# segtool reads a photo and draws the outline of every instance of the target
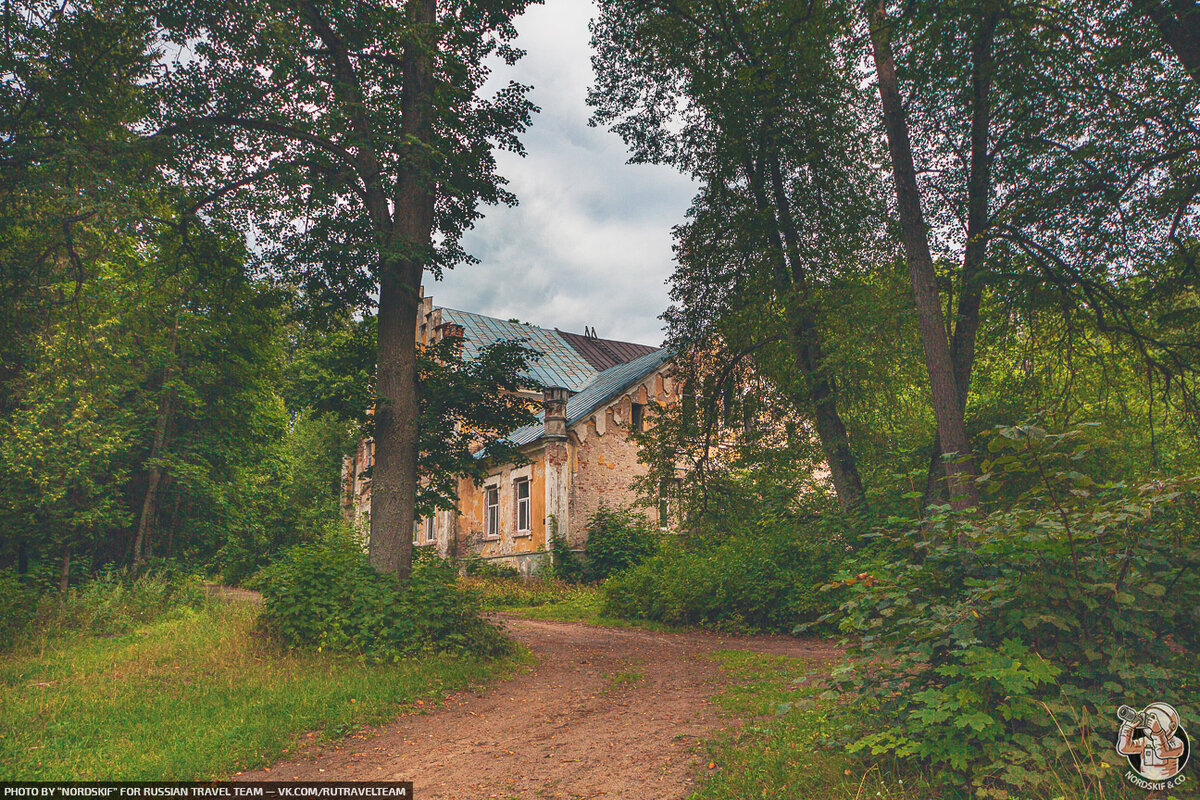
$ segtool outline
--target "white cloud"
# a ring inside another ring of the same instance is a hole
[[[518,45],[529,53],[515,67],[498,69],[494,77],[498,84],[512,79],[532,86],[531,99],[542,109],[524,138],[528,154],[524,159],[501,153],[500,168],[521,203],[515,208],[492,208],[465,240],[466,248],[483,263],[450,271],[439,284],[426,279],[426,292],[434,297],[435,304],[577,332],[593,325],[601,336],[655,344],[662,339],[660,315],[668,303],[666,281],[672,270],[671,227],[681,222],[695,189],[690,181],[667,167],[627,165],[625,148],[617,135],[587,126],[586,91],[592,80],[587,24],[595,9],[589,0],[553,0],[548,5],[531,7],[518,21]]]

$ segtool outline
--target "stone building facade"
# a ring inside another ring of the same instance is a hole
[[[423,296],[417,341],[427,344],[452,333],[463,337],[464,355],[469,357],[495,341],[518,338],[543,354],[530,368],[527,376],[548,389],[528,394],[543,405],[537,422],[508,435],[528,460],[525,464],[492,463],[483,485],[460,481],[458,507],[416,522],[413,542],[448,557],[477,553],[484,558],[513,566],[528,574],[547,560],[550,541],[556,531],[576,550],[586,549],[586,520],[603,505],[615,506],[639,502],[632,483],[647,471],[629,434],[652,424],[652,403],[669,404],[679,399],[666,349],[543,328],[434,306],[431,298]],[[369,513],[370,481],[362,473],[374,463],[374,444],[367,438],[345,464],[344,511],[361,527]],[[670,527],[670,505],[662,501],[646,511],[664,527]]]

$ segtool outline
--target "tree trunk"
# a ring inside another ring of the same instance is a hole
[[[430,185],[429,168],[422,147],[412,147],[404,154],[396,189],[392,235],[381,236],[380,289],[378,320],[377,399],[373,420],[376,458],[372,479],[369,551],[371,565],[379,572],[395,572],[403,582],[411,574],[412,542],[418,474],[418,403],[415,342],[419,288],[425,259],[431,245],[434,205],[434,187]],[[404,53],[401,131],[407,139],[426,144],[431,141],[434,112],[431,56],[435,9],[435,0],[408,0],[408,14],[415,41]]]
[[[756,205],[761,212],[770,213],[772,224],[767,231],[775,270],[784,293],[790,295],[785,300],[790,318],[789,345],[794,354],[797,370],[805,376],[809,392],[808,396],[797,401],[797,407],[813,404],[814,424],[831,476],[839,506],[845,509],[866,507],[865,492],[845,427],[838,412],[836,384],[824,367],[820,336],[813,313],[807,307],[807,286],[796,258],[794,245],[795,229],[791,222],[790,207],[782,190],[777,161],[773,163],[774,204],[768,202],[760,172],[747,157],[743,165]],[[792,256],[789,260],[784,243],[785,231],[790,235]]]
[[[159,462],[165,453],[167,435],[175,403],[175,391],[168,383],[170,379],[169,368],[164,377],[164,385],[161,390],[154,436],[149,458],[151,465],[148,470],[147,485],[133,549],[133,561],[136,566],[143,563],[149,555],[150,541],[158,514],[160,494],[167,476],[167,470]]]
[[[983,15],[972,49],[972,114],[970,136],[970,162],[967,186],[967,227],[963,263],[961,269],[951,349],[958,400],[964,419],[975,355],[975,344],[979,321],[987,244],[991,182],[991,154],[989,148],[990,120],[990,93],[994,72],[993,42],[1000,13],[993,8]],[[923,507],[946,496],[945,472],[941,467],[940,437],[936,435],[925,488]]]
[[[953,508],[963,510],[978,506],[978,496],[969,462],[970,449],[939,297],[926,226],[924,222],[907,124],[902,107],[887,25],[885,0],[871,0],[868,10],[873,53],[876,68],[906,254],[909,265],[937,427]]]
[[[71,558],[71,549],[69,545],[64,545],[62,552],[62,563],[60,572],[59,589],[62,593],[68,590],[69,585]]]
[[[799,238],[778,159],[770,158],[771,183],[780,227],[790,269],[791,284],[799,297],[795,299],[803,306],[799,311],[793,331],[799,362],[807,379],[810,396],[814,409],[814,421],[841,508],[861,508],[866,506],[865,492],[849,442],[848,434],[838,412],[836,383],[826,369],[815,312],[811,306],[810,291],[799,251]]]
[[[1156,26],[1165,44],[1174,52],[1193,79],[1200,83],[1200,3],[1190,0],[1134,0],[1134,6]]]

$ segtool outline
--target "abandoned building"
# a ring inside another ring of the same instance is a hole
[[[586,547],[586,521],[600,507],[635,503],[638,499],[632,483],[645,472],[630,432],[645,429],[653,402],[668,403],[677,398],[668,351],[656,347],[549,329],[436,306],[423,292],[417,328],[418,343],[428,344],[450,334],[463,337],[463,353],[469,359],[494,342],[517,339],[543,354],[526,370],[532,384],[550,387],[528,395],[543,404],[536,423],[514,431],[507,438],[520,447],[527,464],[493,463],[482,486],[465,479],[459,482],[457,510],[440,512],[415,524],[414,544],[434,549],[444,557],[478,554],[483,558],[509,564],[528,574],[544,561],[555,531],[576,550]],[[348,518],[363,527],[370,508],[370,479],[362,474],[373,464],[374,443],[366,438],[346,462],[343,507]],[[649,513],[664,528],[671,527],[672,504],[664,498]]]

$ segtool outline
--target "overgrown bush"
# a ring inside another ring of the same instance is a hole
[[[552,558],[551,573],[554,578],[570,583],[578,583],[584,580],[585,572],[583,560],[573,551],[565,538],[555,529],[551,537],[551,550]]]
[[[372,661],[395,659],[424,652],[452,651],[492,657],[507,652],[509,646],[498,630],[481,617],[479,599],[456,588],[456,567],[436,557],[416,557],[410,580],[402,586],[393,575],[375,573],[358,543],[349,532],[330,532],[314,543],[298,546],[265,571],[263,578],[264,623],[285,645],[348,653]]]
[[[21,632],[30,623],[37,611],[39,595],[37,585],[31,580],[18,574],[15,570],[0,570],[0,651],[12,646]]]
[[[662,537],[642,515],[627,507],[612,508],[602,505],[588,520],[583,579],[590,581],[599,581],[642,562],[658,551],[658,540]]]
[[[670,624],[699,624],[723,627],[789,631],[796,625],[815,619],[832,608],[832,598],[817,589],[831,578],[846,551],[839,540],[775,517],[765,517],[739,530],[737,535],[721,540],[710,538],[685,546],[683,542],[663,544],[661,552],[632,569],[611,578],[604,584],[605,613],[613,616],[654,620]]]
[[[1013,476],[1031,485],[1017,504],[979,516],[953,516],[943,509],[919,523],[881,529],[874,569],[852,568],[839,581],[854,593],[840,612],[858,661],[840,674],[845,687],[866,700],[879,716],[874,730],[850,748],[918,761],[957,791],[980,797],[1048,797],[1117,783],[1126,766],[1112,746],[1120,704],[1172,703],[1188,721],[1200,718],[1200,530],[1200,481],[1184,479],[1098,486],[1073,468],[1085,453],[1074,434],[1050,435],[1032,424],[999,430],[981,481],[985,487]]]
[[[519,580],[522,576],[517,568],[508,564],[499,563],[494,560],[486,559],[476,553],[472,553],[460,560],[463,570],[466,575],[492,579],[509,580]]]

